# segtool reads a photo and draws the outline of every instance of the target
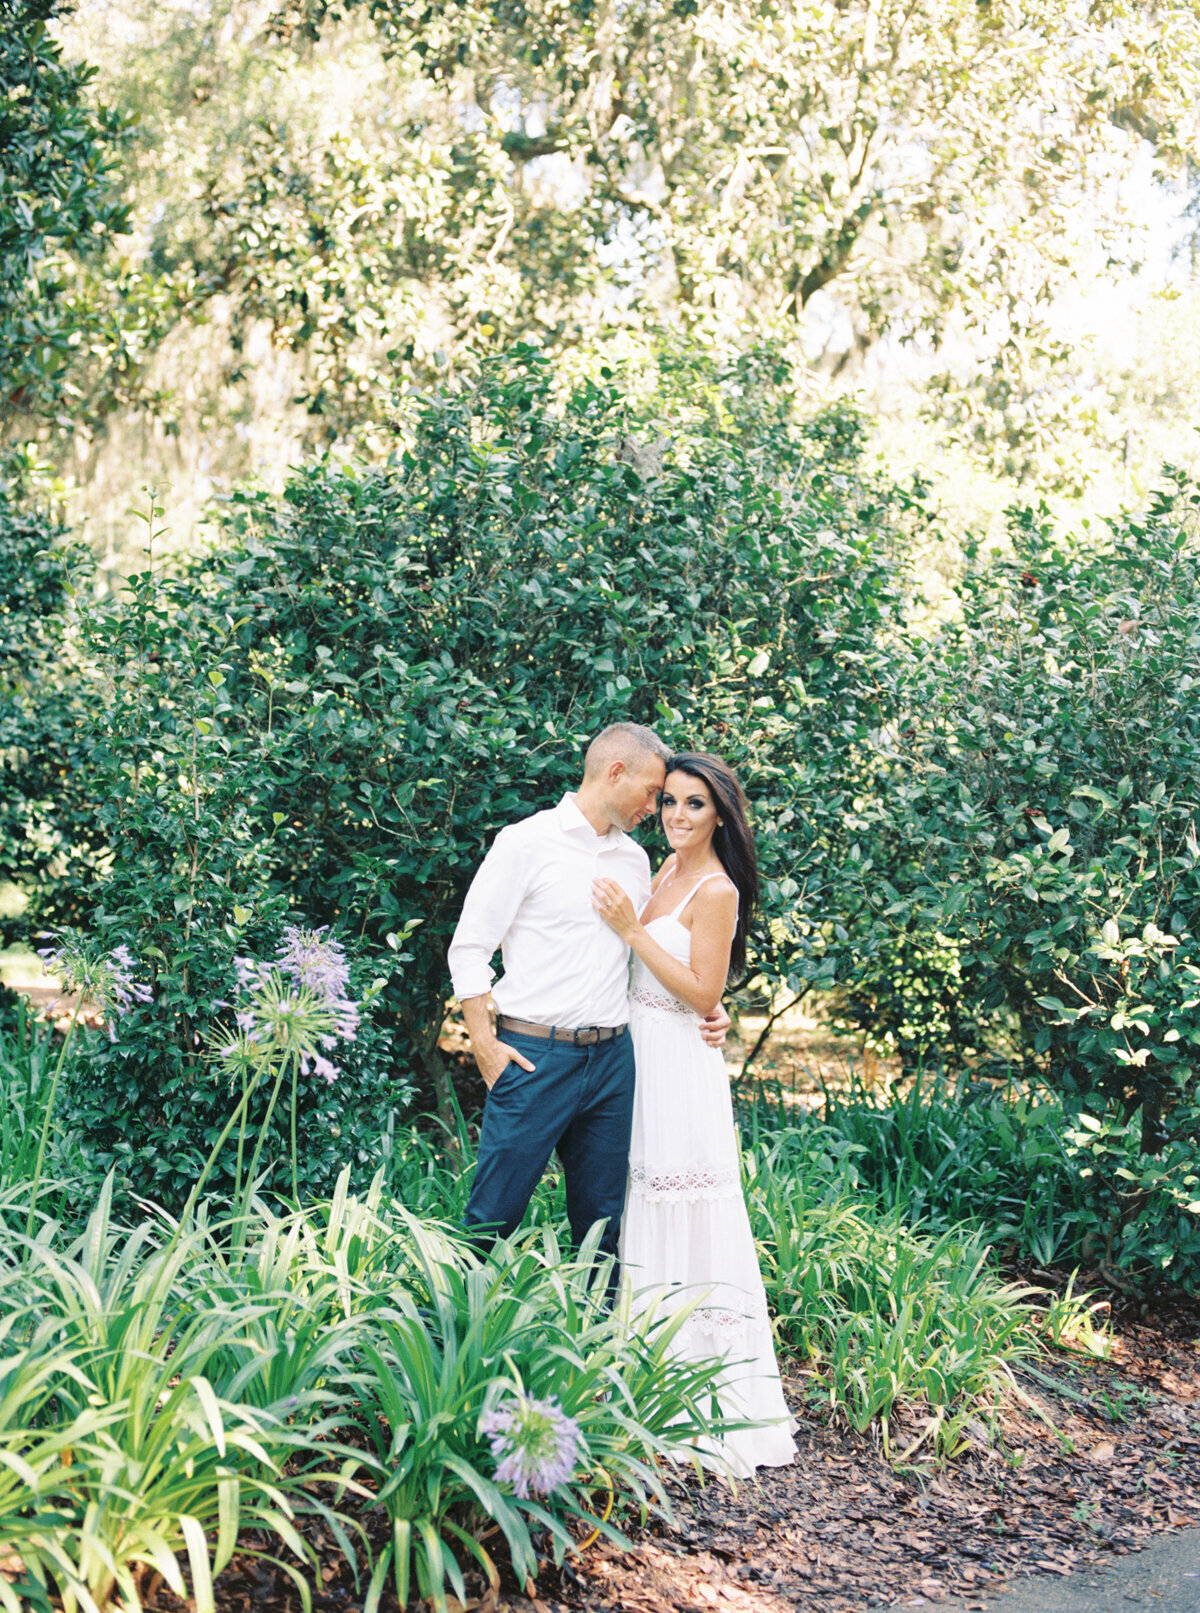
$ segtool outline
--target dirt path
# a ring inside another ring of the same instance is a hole
[[[1200,1613],[1200,1528],[1182,1530],[1158,1539],[1140,1552],[1056,1583],[1040,1577],[1005,1590],[999,1598],[968,1602],[957,1599],[942,1604],[942,1613],[971,1613],[983,1606],[991,1613],[1132,1613],[1133,1607],[1160,1608],[1166,1613]]]

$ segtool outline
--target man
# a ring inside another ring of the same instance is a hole
[[[628,833],[656,808],[670,752],[651,729],[628,722],[605,728],[587,748],[583,784],[553,807],[517,822],[499,832],[468,892],[448,956],[452,978],[480,1073],[488,1087],[475,1180],[464,1220],[470,1230],[507,1237],[517,1228],[553,1150],[557,1149],[564,1170],[568,1216],[576,1246],[596,1221],[605,1221],[601,1251],[616,1256],[625,1192],[634,1090],[634,1058],[627,1026],[628,947],[597,914],[592,901],[593,879],[604,876],[620,883],[639,912],[650,896],[650,860]],[[729,1019],[720,1008],[706,1022],[705,1039],[719,1046]],[[492,989],[491,959],[500,946],[505,971]],[[495,1031],[487,1011],[490,988],[497,1011]]]

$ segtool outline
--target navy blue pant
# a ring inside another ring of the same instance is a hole
[[[488,1094],[483,1118],[474,1183],[464,1218],[467,1229],[486,1242],[488,1235],[506,1237],[516,1230],[553,1151],[557,1150],[563,1168],[571,1235],[576,1248],[596,1221],[606,1221],[599,1248],[616,1257],[626,1185],[633,1107],[635,1071],[632,1036],[625,1034],[584,1047],[502,1031],[500,1038],[536,1066],[531,1073],[511,1061]]]

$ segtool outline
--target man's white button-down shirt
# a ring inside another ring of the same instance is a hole
[[[625,889],[638,913],[650,897],[651,877],[647,853],[618,828],[598,836],[569,793],[558,805],[504,828],[497,836],[471,884],[448,954],[455,995],[460,999],[491,993],[498,1010],[515,1018],[567,1028],[621,1025],[628,1020],[628,948],[592,906],[592,881],[597,877],[613,878]],[[502,950],[503,974],[495,984],[491,961],[498,946]]]

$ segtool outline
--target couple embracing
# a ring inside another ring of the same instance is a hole
[[[600,1249],[618,1258],[631,1287],[695,1306],[676,1338],[679,1350],[728,1360],[721,1396],[723,1414],[764,1425],[728,1435],[719,1452],[736,1474],[792,1461],[795,1448],[774,1354],[766,1301],[742,1192],[729,1084],[720,1048],[729,1021],[720,1004],[729,969],[741,967],[758,886],[753,842],[739,785],[727,765],[710,755],[672,755],[652,729],[618,722],[592,740],[578,792],[500,831],[470,887],[449,952],[453,985],[488,1093],[466,1222],[478,1234],[508,1236],[517,1228],[552,1152],[562,1161],[571,1234],[577,1244],[596,1221],[605,1222]],[[661,794],[661,826],[672,851],[652,879],[649,858],[628,832],[655,810]],[[491,959],[499,946],[505,971],[493,987]]]

